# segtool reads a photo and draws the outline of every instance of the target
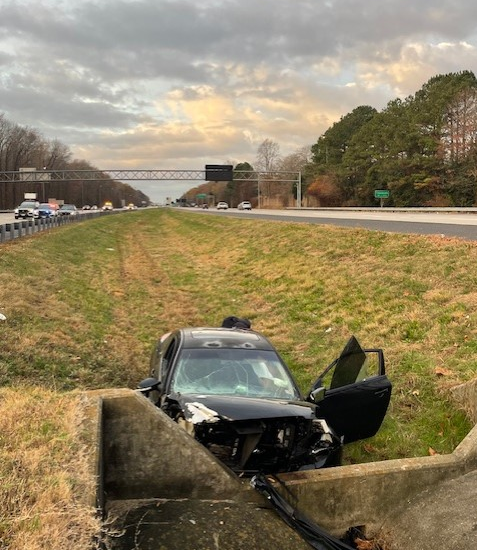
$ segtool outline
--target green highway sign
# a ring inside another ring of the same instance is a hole
[[[377,198],[389,198],[390,194],[390,191],[388,190],[375,190],[374,193],[374,197]]]
[[[207,198],[207,194],[205,193],[200,193],[196,195],[196,198],[199,199],[203,199]]]

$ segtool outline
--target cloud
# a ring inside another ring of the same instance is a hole
[[[39,129],[47,138],[60,140],[71,148],[73,155],[103,169],[125,168],[200,169],[207,163],[221,163],[227,159],[254,164],[258,145],[266,138],[277,142],[283,155],[315,142],[331,124],[361,104],[381,109],[388,101],[415,93],[429,78],[438,74],[476,68],[477,5],[463,0],[429,0],[420,4],[406,0],[259,0],[160,0],[11,0],[0,5],[0,108],[11,121]]]

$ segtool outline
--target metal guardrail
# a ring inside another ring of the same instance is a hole
[[[413,213],[417,212],[422,213],[477,213],[477,207],[383,207],[379,206],[371,207],[305,207],[287,207],[286,210],[317,211],[323,211],[364,212],[402,212]]]
[[[96,218],[103,215],[109,215],[122,212],[121,210],[111,211],[102,211],[82,213],[74,216],[67,215],[57,216],[54,218],[47,218],[22,220],[0,225],[0,243],[6,242],[42,231],[48,230],[57,227],[72,223],[80,222],[89,219]]]

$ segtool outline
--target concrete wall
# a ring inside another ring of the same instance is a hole
[[[280,474],[279,478],[283,482],[282,495],[289,499],[291,494],[298,504],[297,508],[326,530],[337,536],[341,536],[352,526],[364,526],[367,537],[373,537],[384,523],[388,521],[396,514],[416,495],[429,487],[450,479],[459,477],[477,467],[475,451],[477,447],[477,432],[475,428],[463,443],[463,447],[448,455],[394,460],[287,474]],[[463,451],[470,446],[470,453]]]
[[[197,498],[205,494],[209,498],[219,494],[222,498],[227,495],[236,495],[238,490],[238,478],[218,461],[204,448],[159,409],[137,392],[130,390],[113,390],[102,394],[102,440],[104,471],[103,475],[104,491],[108,499],[126,499],[163,498]]]
[[[84,406],[89,410],[87,430],[91,448],[91,471],[97,476],[99,500],[163,498],[225,498],[251,500],[253,495],[247,480],[241,480],[148,400],[133,390],[108,390],[86,393]],[[475,426],[453,454],[395,460],[278,475],[283,486],[275,485],[285,498],[311,519],[330,533],[340,537],[352,526],[365,527],[365,534],[372,539],[384,523],[389,524],[412,499],[427,488],[464,475],[477,469],[477,428]],[[456,388],[455,397],[472,415],[477,412],[476,382]]]
[[[97,494],[85,495],[86,500],[98,506],[103,515],[103,529],[100,538],[103,547],[109,550],[123,550],[133,548],[140,550],[175,550],[185,548],[215,548],[268,550],[272,547],[276,550],[308,550],[309,546],[296,531],[284,523],[265,498],[251,487],[248,480],[242,480],[222,465],[219,461],[153,404],[135,391],[119,389],[85,393],[83,398],[84,418],[82,430],[83,443],[90,451],[91,472],[97,482]]]
[[[298,508],[310,518],[334,535],[341,536],[352,526],[364,526],[367,536],[372,537],[378,532],[383,524],[392,524],[393,518],[398,516],[418,494],[445,481],[458,478],[477,469],[477,426],[475,426],[452,454],[394,460],[310,471],[285,474],[279,476],[283,484],[281,492],[288,500],[291,494],[298,504]],[[454,388],[453,395],[458,404],[467,410],[470,415],[477,414],[477,380]]]

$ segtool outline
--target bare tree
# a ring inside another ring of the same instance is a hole
[[[7,163],[9,170],[19,170],[20,167],[35,167],[33,163],[36,151],[42,146],[43,139],[37,130],[35,130],[28,127],[23,127],[15,124],[10,135],[9,153],[7,156]]]
[[[65,169],[70,161],[71,160],[72,154],[68,146],[67,146],[58,140],[57,139],[47,142],[46,154],[42,166],[51,169]]]
[[[0,116],[0,170],[7,170],[6,163],[6,154],[10,140],[13,124],[9,120],[8,121],[3,113]]]
[[[280,160],[280,149],[278,144],[270,139],[266,138],[257,149],[256,169],[260,171],[271,172],[278,169],[278,164]]]
[[[311,161],[311,146],[307,145],[299,148],[294,152],[284,157],[279,163],[279,170],[282,171],[295,172],[302,171],[305,166]]]
[[[0,207],[8,209],[15,207],[21,202],[25,192],[36,192],[41,200],[49,198],[56,198],[82,205],[86,203],[98,203],[107,198],[119,206],[122,201],[138,204],[144,204],[149,201],[148,197],[141,192],[124,183],[116,181],[110,178],[104,178],[99,181],[89,181],[88,178],[68,181],[52,178],[46,175],[35,180],[26,181],[18,180],[0,183]],[[0,172],[18,171],[22,168],[33,168],[40,171],[44,169],[51,170],[85,170],[98,171],[86,161],[71,160],[72,155],[69,147],[57,140],[48,140],[43,137],[38,130],[18,125],[8,120],[3,113],[0,113]]]
[[[458,162],[466,158],[476,145],[477,123],[477,93],[475,89],[465,89],[457,96],[449,107],[446,116],[446,121],[443,127],[441,143],[447,159],[452,162]]]

